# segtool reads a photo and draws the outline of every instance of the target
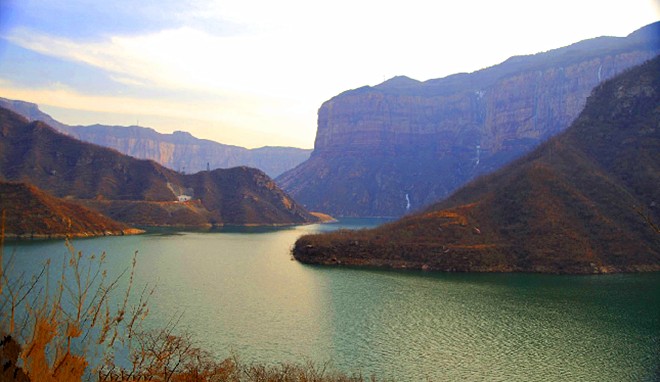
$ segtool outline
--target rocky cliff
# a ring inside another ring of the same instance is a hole
[[[346,231],[301,237],[292,251],[296,259],[306,263],[360,265],[447,271],[577,273],[598,273],[644,271],[660,271],[660,149],[660,57],[597,87],[582,113],[568,129],[519,159],[492,174],[478,178],[445,200],[421,212],[372,230]]]
[[[57,197],[81,201],[112,218],[129,224],[168,225],[219,225],[223,224],[278,225],[308,223],[318,220],[277,187],[270,177],[260,170],[244,167],[199,172],[195,174],[185,175],[166,168],[153,161],[136,159],[119,153],[114,150],[79,141],[56,131],[41,121],[32,122],[6,109],[0,108],[0,180],[28,182]]]
[[[254,149],[222,144],[214,141],[197,138],[186,132],[178,131],[171,134],[159,133],[153,129],[137,126],[109,126],[105,125],[77,126],[70,126],[59,122],[40,110],[36,104],[0,98],[0,106],[16,112],[31,121],[41,121],[61,132],[83,141],[114,149],[124,154],[140,159],[148,159],[174,170],[187,173],[192,173],[209,169],[226,168],[243,166],[259,168],[271,177],[275,177],[308,159],[312,150],[289,147],[265,147]]]
[[[345,92],[325,102],[318,111],[318,126],[314,151],[310,159],[277,179],[278,183],[309,208],[341,216],[397,216],[425,206],[444,197],[477,175],[493,171],[564,129],[577,117],[592,89],[598,84],[629,68],[652,58],[660,52],[660,22],[641,29],[625,38],[603,37],[585,41],[551,51],[528,56],[514,57],[496,66],[468,74],[458,74],[441,79],[419,82],[406,77],[396,77],[374,87],[365,87]]]

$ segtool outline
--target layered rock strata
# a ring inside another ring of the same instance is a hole
[[[423,207],[446,196],[478,175],[495,170],[566,128],[579,115],[593,87],[621,72],[655,57],[660,51],[660,22],[641,29],[625,38],[603,37],[580,42],[567,47],[529,56],[514,57],[498,65],[469,74],[459,74],[440,79],[420,82],[404,77],[396,77],[374,87],[365,87],[345,92],[325,102],[318,111],[318,126],[314,151],[310,159],[277,178],[278,183],[308,208],[338,216],[399,216]]]
[[[598,87],[580,116],[566,131],[544,143],[535,150],[492,174],[478,178],[446,199],[421,212],[371,230],[347,231],[304,236],[296,242],[293,252],[294,258],[306,263],[336,265],[356,265],[459,272],[498,272],[593,273],[660,271],[660,111],[660,56],[650,62]]]

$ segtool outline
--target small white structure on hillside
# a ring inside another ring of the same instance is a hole
[[[178,202],[186,202],[191,200],[191,196],[187,195],[178,195]]]

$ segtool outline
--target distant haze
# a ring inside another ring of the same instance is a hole
[[[512,55],[530,54],[564,46],[576,41],[605,35],[622,36],[660,19],[660,5],[657,0],[536,2],[511,0],[493,1],[432,2],[416,0],[406,2],[356,1],[341,0],[319,4],[302,0],[262,1],[216,1],[186,0],[92,2],[88,0],[4,0],[0,2],[0,97],[35,102],[56,119],[71,125],[107,124],[148,126],[166,134],[181,129],[201,138],[248,147],[276,145],[312,148],[316,129],[316,113],[322,102],[343,91],[365,85],[374,85],[399,74],[420,80],[443,77],[458,72],[469,72],[500,63]]]

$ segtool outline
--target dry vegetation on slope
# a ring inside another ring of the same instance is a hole
[[[410,211],[417,211],[448,196],[471,180],[500,168],[533,149],[548,138],[566,129],[582,110],[590,93],[598,84],[650,59],[660,53],[660,21],[640,29],[625,38],[605,37],[583,41],[561,48],[533,55],[513,57],[500,64],[468,74],[464,73],[422,82],[403,77],[394,78],[376,86],[349,90],[325,102],[319,110],[315,149],[309,160],[278,177],[277,182],[301,203],[310,209],[338,216],[402,216]]]
[[[114,221],[96,212],[72,202],[53,197],[33,186],[23,183],[4,182],[0,181],[0,213],[4,219],[6,237],[29,238],[81,237],[94,236],[134,234],[142,232],[124,224]]]
[[[584,111],[568,130],[502,170],[472,182],[447,199],[423,212],[373,230],[306,236],[299,239],[293,251],[295,258],[308,263],[386,266],[451,271],[516,271],[566,273],[592,273],[660,270],[660,237],[649,222],[659,221],[660,215],[657,205],[660,201],[660,110],[660,57],[598,87],[590,98]]]
[[[225,224],[248,225],[286,225],[316,222],[316,218],[290,198],[262,171],[245,167],[201,172],[189,175],[181,174],[161,166],[155,162],[135,159],[106,148],[79,141],[57,132],[42,122],[31,122],[8,110],[0,108],[0,180],[28,182],[57,197],[90,201],[87,205],[100,210],[105,215],[128,224],[145,225],[156,223],[160,225],[220,225]],[[173,214],[155,202],[167,202],[171,204],[183,196],[199,201],[198,208],[185,209]],[[94,203],[95,200],[110,201],[105,203]],[[125,214],[127,208],[134,209]]]

